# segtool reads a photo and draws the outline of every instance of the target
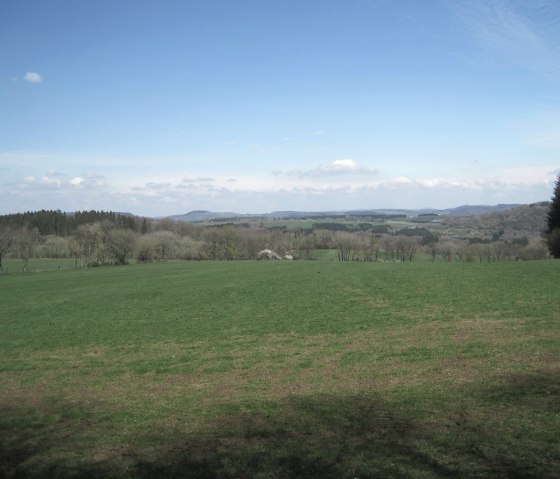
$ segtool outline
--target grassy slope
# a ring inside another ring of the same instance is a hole
[[[0,474],[51,477],[174,477],[190,471],[188,477],[405,477],[555,477],[560,467],[560,269],[557,261],[521,263],[477,264],[295,262],[180,263],[0,276],[0,445]]]

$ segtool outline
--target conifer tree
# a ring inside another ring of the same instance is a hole
[[[546,238],[550,253],[555,258],[560,258],[560,175],[559,173],[555,186],[549,209],[547,220]]]

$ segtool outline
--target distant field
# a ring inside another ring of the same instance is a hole
[[[55,259],[45,258],[33,258],[29,260],[28,267],[28,272],[35,272],[57,270],[74,268],[75,264],[75,260],[71,258],[59,258]],[[2,260],[4,272],[9,273],[22,272],[23,264],[20,259],[9,258]]]
[[[61,271],[0,275],[0,477],[186,477],[427,478],[476,477],[557,478],[560,467],[560,265],[558,261],[494,263],[342,263],[335,261],[302,262],[185,262]]]

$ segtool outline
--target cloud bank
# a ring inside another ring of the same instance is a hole
[[[482,178],[475,177],[462,179],[439,177],[414,178],[404,175],[384,178],[375,170],[357,180],[354,176],[345,176],[344,171],[356,172],[363,168],[351,161],[342,160],[319,167],[293,176],[287,174],[247,175],[216,177],[193,175],[172,175],[155,178],[111,178],[100,173],[66,174],[50,171],[43,175],[25,176],[11,183],[0,184],[0,204],[4,209],[0,214],[45,208],[69,211],[88,209],[100,209],[129,212],[141,215],[162,216],[200,209],[219,211],[236,211],[242,213],[263,213],[278,210],[306,210],[314,211],[389,208],[407,208],[414,209],[426,207],[445,208],[468,204],[527,203],[546,200],[550,197],[557,171],[553,166],[513,167],[493,172]],[[335,176],[336,182],[329,181]]]

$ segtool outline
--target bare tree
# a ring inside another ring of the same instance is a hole
[[[264,231],[257,229],[241,229],[239,232],[239,254],[242,259],[256,259],[259,251],[264,250],[265,238]]]
[[[272,231],[270,238],[268,247],[277,253],[281,256],[283,256],[290,251],[294,249],[292,234],[286,231],[277,229]]]
[[[426,248],[427,248],[432,258],[432,262],[434,262],[436,257],[438,253],[439,244],[439,240],[436,236],[435,239],[433,239],[426,244]]]
[[[368,232],[365,232],[360,235],[360,247],[362,252],[363,260],[366,261],[377,261],[378,257],[379,247],[378,249],[377,239],[372,229]]]
[[[394,260],[395,254],[395,243],[394,238],[388,235],[387,235],[383,237],[383,246],[385,251],[385,255],[386,259]]]
[[[168,231],[159,231],[154,233],[155,244],[155,248],[156,260],[161,261],[173,257],[177,242],[177,237],[175,233]]]
[[[36,251],[36,256],[40,257],[49,258],[64,258],[68,257],[69,253],[68,243],[68,239],[60,236],[51,235],[46,238],[44,242]]]
[[[418,242],[415,238],[407,236],[399,236],[395,238],[395,249],[397,257],[403,262],[407,260],[412,261],[415,253],[418,246]]]
[[[314,230],[313,232],[315,247],[317,249],[330,249],[334,247],[334,232],[329,230],[319,229],[321,230]]]
[[[220,241],[220,232],[217,227],[212,227],[206,229],[203,236],[206,251],[208,259],[217,259],[218,255],[218,249]]]
[[[29,259],[33,257],[35,253],[35,248],[40,240],[40,235],[37,228],[30,229],[24,226],[17,234],[15,242],[18,256],[22,259],[23,265],[22,269],[24,273],[27,271]]]
[[[69,238],[68,246],[70,255],[75,259],[75,268],[78,268],[78,261],[81,256],[81,249],[79,241],[74,237]]]
[[[137,252],[137,257],[138,261],[145,262],[150,262],[155,260],[155,242],[153,234],[143,234],[139,240]]]
[[[195,260],[208,259],[206,252],[206,246],[204,242],[205,241],[194,239],[190,236],[185,236],[181,237],[178,241],[177,248],[177,257],[182,259],[191,260]]]
[[[80,255],[83,259],[83,265],[87,266],[92,264],[92,260],[95,258],[98,264],[103,264],[105,257],[105,248],[104,239],[110,229],[105,224],[105,227],[98,223],[80,225],[77,229],[74,238],[80,251]]]
[[[346,232],[339,231],[335,235],[334,239],[336,246],[338,254],[338,261],[349,261],[355,259],[354,254],[360,250],[359,246],[357,243],[357,238],[353,234]]]
[[[299,238],[299,250],[303,252],[304,259],[312,259],[312,255],[313,251],[316,247],[315,242],[315,235],[311,233],[307,232]]]
[[[0,275],[3,271],[2,259],[12,246],[15,240],[16,236],[16,231],[9,226],[0,227]]]
[[[137,240],[137,236],[133,231],[124,229],[114,229],[109,232],[107,240],[107,247],[116,264],[127,264],[127,259],[134,249]]]
[[[452,262],[455,255],[456,249],[455,245],[453,243],[449,241],[445,241],[445,242],[440,243],[439,249],[439,253],[445,261],[450,262]]]
[[[139,239],[138,259],[142,261],[162,261],[174,257],[177,247],[178,239],[175,233],[167,230],[159,230],[152,233],[144,235]]]
[[[220,244],[222,252],[223,258],[227,260],[231,260],[236,259],[238,253],[239,241],[240,243],[239,233],[238,229],[233,226],[226,226],[221,229],[221,233]]]

